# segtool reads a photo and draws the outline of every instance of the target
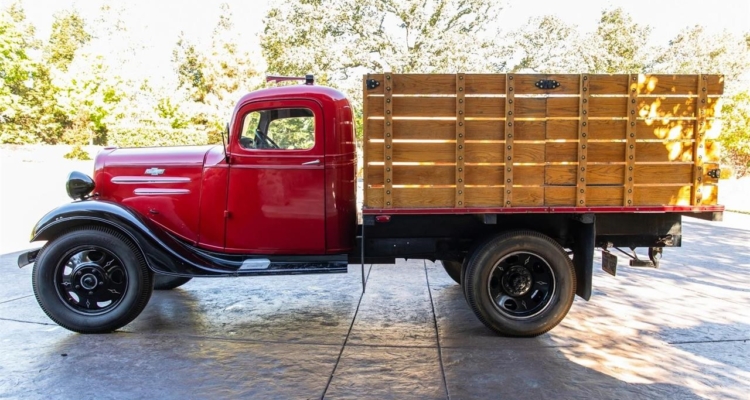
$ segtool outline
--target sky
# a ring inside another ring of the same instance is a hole
[[[21,0],[30,22],[36,26],[38,38],[44,39],[48,37],[54,13],[75,7],[86,18],[93,18],[102,4],[107,3],[125,9],[121,16],[134,39],[145,45],[145,49],[138,54],[143,60],[142,64],[153,76],[166,75],[171,72],[171,55],[180,32],[193,41],[207,43],[219,16],[219,4],[228,3],[234,15],[236,28],[243,33],[243,41],[239,45],[254,54],[260,54],[258,34],[264,29],[262,21],[273,0],[140,0],[118,1],[92,0]],[[703,25],[710,32],[730,31],[735,33],[750,32],[750,0],[583,0],[508,0],[496,25],[506,32],[522,26],[530,17],[552,14],[571,24],[576,24],[581,32],[593,31],[602,10],[608,8],[621,7],[639,23],[651,25],[653,29],[651,38],[654,45],[666,45],[681,29],[698,24]],[[3,6],[13,0],[0,0]]]

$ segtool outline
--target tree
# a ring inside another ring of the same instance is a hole
[[[547,73],[569,73],[581,70],[580,58],[577,49],[579,38],[576,32],[576,26],[571,26],[555,16],[548,15],[540,17],[533,17],[519,30],[508,35],[511,42],[509,58],[518,62],[512,67],[512,71],[517,71]]]
[[[361,72],[382,72],[386,70],[401,73],[432,73],[482,70],[487,64],[484,55],[489,49],[490,39],[486,34],[487,25],[494,20],[500,9],[498,2],[490,0],[305,0],[283,2],[269,10],[264,22],[266,27],[261,38],[261,45],[271,73],[302,75],[313,72],[321,81],[338,85],[351,78],[358,88]]]
[[[640,25],[634,22],[632,17],[620,8],[603,11],[596,31],[579,42],[577,51],[581,54],[587,72],[596,73],[637,73],[646,72],[649,68],[650,50],[648,45],[651,27]]]
[[[77,50],[90,41],[92,37],[86,30],[84,21],[77,11],[64,11],[55,15],[49,40],[45,49],[45,60],[50,64],[63,71],[66,71],[68,66],[73,60]]]
[[[195,105],[190,112],[194,123],[206,129],[209,135],[209,141],[215,143],[221,140],[220,136],[236,102],[244,94],[259,86],[259,75],[249,54],[238,47],[241,35],[234,31],[233,15],[228,5],[222,3],[220,18],[213,32],[211,46],[204,51],[181,35],[173,54],[173,61],[178,77],[180,90],[184,90]]]
[[[727,85],[726,90],[732,92],[735,85],[739,84],[738,79],[744,74],[750,72],[750,36],[734,35],[728,32],[713,34],[708,33],[702,26],[697,25],[683,30],[676,37],[670,41],[668,46],[662,49],[655,59],[655,71],[670,73],[720,73],[725,75]]]
[[[60,127],[54,120],[54,112],[48,112],[54,103],[50,96],[51,83],[48,69],[31,56],[41,47],[35,38],[34,27],[27,23],[23,8],[18,3],[14,3],[0,12],[0,78],[3,82],[0,86],[0,143],[34,143],[42,140],[54,142],[59,135]]]
[[[750,91],[745,90],[725,99],[722,108],[723,122],[723,126],[721,134],[719,138],[723,148],[722,160],[724,163],[732,166],[737,177],[741,177],[750,172]]]

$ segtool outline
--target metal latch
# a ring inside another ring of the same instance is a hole
[[[374,79],[368,79],[367,78],[366,83],[368,89],[373,89],[377,88],[380,84],[379,81],[378,81]]]
[[[721,169],[711,169],[707,171],[707,175],[712,178],[717,179],[719,179],[721,174]]]
[[[535,83],[535,87],[542,89],[554,89],[560,86],[559,82],[555,80],[540,80]]]

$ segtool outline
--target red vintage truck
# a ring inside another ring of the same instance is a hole
[[[576,294],[587,300],[591,297],[594,250],[603,248],[603,268],[614,275],[617,262],[610,248],[630,248],[633,266],[657,266],[662,247],[681,245],[681,217],[690,216],[712,220],[720,219],[724,208],[717,204],[718,160],[715,115],[724,80],[718,75],[588,75],[471,74],[403,75],[386,73],[363,77],[364,143],[362,223],[358,223],[355,132],[352,107],[343,93],[314,84],[311,76],[302,84],[258,90],[239,99],[227,128],[225,145],[151,148],[106,148],[97,155],[93,179],[79,172],[71,173],[66,188],[73,201],[46,214],[35,227],[30,241],[47,241],[43,248],[19,255],[19,267],[33,263],[33,289],[40,306],[53,321],[70,330],[83,333],[109,332],[130,323],[145,308],[153,290],[174,288],[194,277],[226,277],[346,272],[349,263],[394,263],[397,258],[440,260],[448,273],[460,285],[473,312],[489,328],[502,335],[533,336],[549,331],[565,317]],[[649,260],[639,259],[633,249],[647,247]]]

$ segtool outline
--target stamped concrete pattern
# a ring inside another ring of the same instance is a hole
[[[50,321],[38,307],[31,291],[31,268],[18,269],[15,264],[16,253],[0,257],[0,398],[175,398],[301,398],[448,399],[588,398],[594,399],[690,398],[745,399],[750,391],[750,215],[726,213],[725,222],[713,223],[685,218],[683,249],[666,249],[660,269],[632,269],[621,256],[617,278],[596,271],[592,302],[577,299],[564,322],[549,333],[530,340],[496,337],[473,316],[459,288],[436,263],[402,259],[395,265],[366,265],[367,291],[361,292],[359,265],[352,265],[348,274],[335,275],[195,280],[170,292],[156,292],[142,315],[119,332],[103,335],[80,335],[66,331]]]

